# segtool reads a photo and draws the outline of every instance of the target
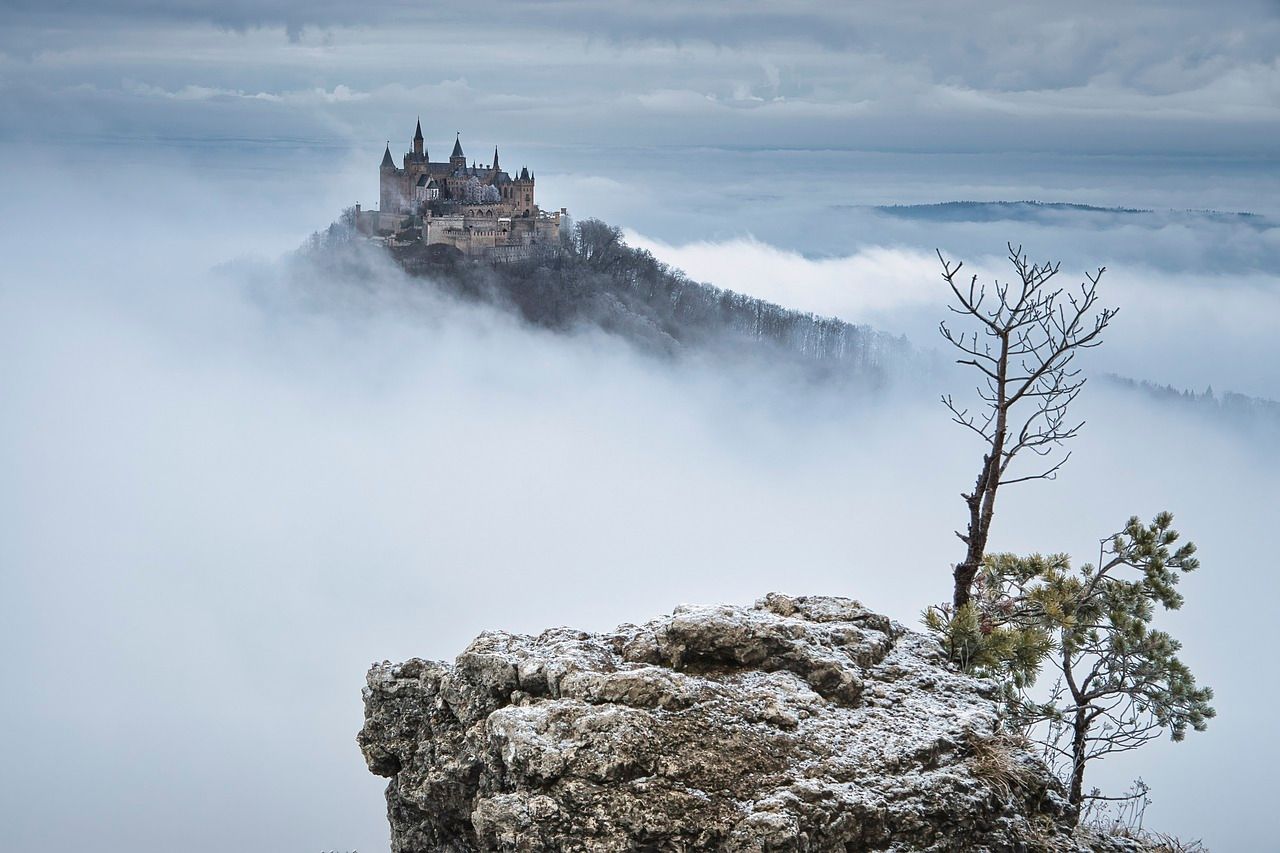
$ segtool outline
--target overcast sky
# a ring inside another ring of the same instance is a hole
[[[517,143],[595,143],[657,145],[754,145],[926,151],[1010,151],[1274,156],[1280,121],[1280,7],[1272,0],[1105,3],[699,3],[525,2],[479,8],[462,4],[12,2],[6,0],[0,46],[6,101],[5,136],[54,141],[70,134],[179,137],[190,135],[365,141],[408,136],[414,111],[428,112],[428,144],[445,145],[456,130]]]
[[[1104,301],[1122,312],[1087,370],[1280,398],[1280,159],[1280,7],[1277,3],[512,3],[490,7],[296,2],[157,3],[0,2],[0,365],[0,680],[8,689],[0,711],[0,847],[20,853],[169,851],[386,849],[380,781],[366,773],[354,743],[364,667],[383,658],[454,656],[481,629],[603,628],[669,611],[678,601],[749,601],[770,591],[851,594],[907,623],[943,596],[975,449],[948,426],[932,389],[904,388],[888,399],[845,398],[699,365],[658,364],[603,336],[535,333],[496,313],[430,298],[389,270],[358,296],[297,275],[288,253],[349,203],[373,200],[383,143],[405,151],[417,115],[437,156],[460,130],[468,153],[535,168],[541,202],[625,226],[629,239],[714,284],[903,334],[927,348],[943,312],[934,248],[986,275],[1003,274],[1005,240],[1062,263],[1069,282],[1105,264]],[[1209,418],[1189,418],[1094,383],[1081,402],[1089,423],[1061,482],[1035,485],[1001,507],[998,548],[1071,551],[1079,561],[1130,514],[1172,510],[1205,559],[1172,626],[1201,679],[1218,689],[1220,715],[1208,731],[1098,771],[1114,787],[1142,773],[1156,790],[1149,824],[1237,850],[1268,843],[1269,790],[1254,784],[1204,786],[1204,780],[1264,778],[1280,760],[1268,711],[1279,699],[1259,634],[1280,595],[1266,538],[1277,480],[1273,439]],[[879,207],[958,200],[1067,202],[1145,211],[999,208],[963,212]]]

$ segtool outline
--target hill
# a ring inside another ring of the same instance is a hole
[[[487,303],[513,313],[529,324],[556,331],[594,329],[622,338],[648,353],[669,357],[699,355],[800,373],[808,377],[880,387],[900,376],[932,372],[933,358],[916,350],[905,338],[833,318],[789,310],[765,301],[695,281],[641,249],[625,245],[619,229],[594,219],[575,224],[560,245],[550,247],[530,259],[509,263],[483,262],[465,258],[450,247],[393,241],[384,250],[410,277],[462,299]],[[309,261],[359,275],[364,253],[383,249],[360,238],[346,221],[342,220],[312,238],[303,251]]]

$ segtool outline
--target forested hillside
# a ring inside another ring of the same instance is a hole
[[[597,220],[584,220],[567,229],[561,244],[532,260],[498,264],[467,259],[452,248],[415,243],[386,250],[407,273],[461,298],[491,303],[515,312],[529,324],[560,331],[593,328],[621,336],[650,353],[674,356],[693,354],[731,356],[741,363],[801,370],[811,376],[880,385],[898,376],[931,372],[931,361],[904,338],[832,318],[793,311],[765,301],[692,280],[644,250],[625,245],[620,230]],[[305,251],[311,258],[333,263],[364,250],[365,243],[340,222],[312,238]]]
[[[1113,386],[1141,395],[1177,412],[1209,417],[1241,429],[1264,430],[1274,433],[1280,430],[1280,402],[1265,398],[1250,396],[1230,391],[1216,394],[1212,388],[1199,392],[1106,373],[1101,379]]]

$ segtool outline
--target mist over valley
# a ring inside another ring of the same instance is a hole
[[[57,28],[36,7],[15,9],[0,41],[0,210],[0,399],[0,677],[6,685],[0,847],[20,853],[96,851],[386,850],[384,782],[369,775],[353,739],[362,722],[360,686],[371,661],[452,657],[483,629],[535,634],[552,625],[599,631],[665,614],[678,602],[749,604],[768,593],[848,595],[914,629],[924,608],[945,600],[981,446],[949,420],[938,396],[971,394],[974,380],[937,335],[949,301],[937,252],[987,281],[1009,277],[1008,243],[1061,266],[1068,288],[1101,266],[1100,304],[1120,309],[1102,344],[1079,358],[1087,384],[1072,410],[1085,425],[1056,481],[1011,485],[996,514],[991,549],[1096,560],[1101,538],[1168,508],[1204,563],[1179,586],[1188,603],[1157,621],[1185,643],[1181,657],[1216,693],[1217,717],[1207,731],[1099,763],[1090,781],[1117,791],[1139,776],[1153,786],[1146,823],[1224,851],[1269,843],[1267,778],[1280,753],[1271,722],[1273,658],[1261,642],[1280,590],[1263,536],[1275,506],[1280,426],[1280,175],[1273,150],[1276,16],[1225,12],[1217,25],[1187,6],[1147,36],[1143,16],[1116,11],[1117,48],[1095,61],[1133,74],[1094,74],[1080,67],[1079,28],[1043,41],[1047,65],[952,45],[921,61],[880,11],[849,30],[834,11],[777,12],[771,33],[659,3],[646,16],[619,12],[556,27],[517,9],[494,33],[527,27],[541,42],[461,74],[468,21],[442,12],[430,73],[390,10],[353,25],[337,7],[155,16],[137,4]],[[592,251],[494,267],[387,247],[328,227],[358,201],[372,208],[382,147],[405,151],[417,109],[433,152],[455,139],[537,167],[538,198],[602,229]],[[1203,47],[1201,64],[1163,63],[1156,38]],[[631,76],[604,94],[604,57]],[[896,102],[872,97],[895,80]]]

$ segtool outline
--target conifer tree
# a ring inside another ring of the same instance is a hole
[[[967,672],[997,678],[1004,685],[1012,722],[1044,747],[1049,762],[1062,770],[1072,804],[1079,806],[1086,799],[1083,783],[1087,763],[1114,753],[1134,749],[1167,731],[1173,741],[1181,741],[1189,730],[1203,731],[1214,714],[1211,688],[1198,686],[1190,669],[1176,657],[1181,644],[1167,633],[1151,627],[1156,607],[1179,610],[1184,600],[1175,588],[1180,575],[1199,568],[1192,542],[1175,547],[1179,537],[1166,511],[1145,526],[1135,515],[1119,533],[1102,540],[1098,561],[1073,572],[1067,555],[993,555],[985,558],[972,600],[960,608],[938,607],[926,612],[925,622]],[[1052,668],[1058,678],[1048,700],[1037,700],[1029,691],[1042,667]]]

